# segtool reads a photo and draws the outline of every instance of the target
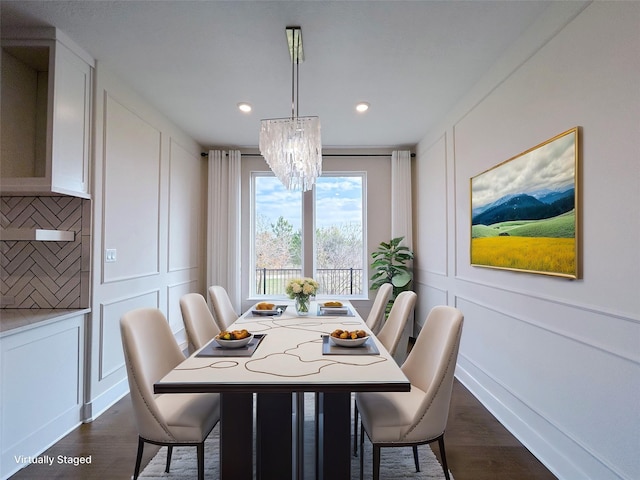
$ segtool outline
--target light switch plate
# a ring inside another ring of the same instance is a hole
[[[116,262],[117,258],[117,254],[116,249],[106,249],[105,252],[105,263],[111,263]]]

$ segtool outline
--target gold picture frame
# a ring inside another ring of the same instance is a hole
[[[574,127],[471,178],[470,183],[471,214],[470,239],[470,260],[472,266],[484,267],[564,277],[572,279],[580,278],[579,245],[579,127]]]

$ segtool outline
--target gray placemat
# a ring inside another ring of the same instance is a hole
[[[214,339],[195,356],[198,357],[251,357],[266,334],[254,334],[253,339],[244,347],[232,349],[227,348],[227,349],[220,347],[218,343]]]
[[[351,317],[355,316],[350,307],[349,306],[337,307],[323,307],[322,305],[318,305],[317,316],[342,316]]]
[[[323,342],[322,351],[323,355],[379,355],[379,351],[375,343],[370,336],[363,345],[358,347],[346,347],[338,346],[332,343],[329,338],[329,335],[323,335]]]

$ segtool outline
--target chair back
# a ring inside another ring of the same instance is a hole
[[[169,431],[167,424],[156,403],[153,385],[185,359],[175,339],[167,320],[160,310],[153,308],[142,308],[125,313],[120,320],[121,337],[135,419],[139,435],[148,440],[160,442],[172,442],[173,438]]]
[[[392,356],[395,354],[397,348],[405,326],[409,316],[415,305],[417,296],[415,292],[409,291],[404,291],[398,295],[394,302],[388,317],[377,337],[383,345]]]
[[[431,310],[421,331],[411,351],[401,368],[413,386],[425,392],[424,397],[412,423],[406,433],[408,439],[436,438],[444,432],[446,426],[460,341],[462,332],[463,320],[463,315],[457,308],[446,306],[436,306]]]
[[[214,285],[214,286],[209,287],[209,294],[213,307],[213,311],[214,317],[219,329],[222,331],[226,330],[230,325],[238,319],[238,316],[233,307],[230,299],[225,289],[221,286]]]
[[[376,335],[381,329],[383,324],[386,311],[386,307],[393,290],[393,285],[390,283],[385,283],[379,287],[378,291],[370,312],[365,322],[368,328]]]
[[[182,296],[179,302],[187,335],[189,342],[191,352],[199,349],[206,345],[210,340],[220,333],[220,330],[216,323],[204,297],[198,293],[189,293]]]

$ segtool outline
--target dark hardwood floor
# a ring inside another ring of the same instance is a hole
[[[460,383],[455,381],[445,441],[448,463],[455,480],[544,480],[556,478],[491,415]],[[15,474],[12,479],[50,479],[81,480],[130,479],[133,472],[137,446],[137,435],[130,400],[127,395],[92,423],[84,424],[69,434],[44,453],[55,460],[52,466],[32,464]],[[91,465],[58,464],[57,459],[59,455],[75,458],[91,456]],[[143,461],[145,466],[159,448],[152,445],[146,445]],[[437,444],[433,445],[434,452],[439,456]]]
[[[455,480],[552,480],[557,478],[510,433],[487,410],[461,383],[455,380],[447,426],[445,434],[445,446],[448,464]],[[436,456],[440,459],[437,443],[433,443],[432,448]]]

